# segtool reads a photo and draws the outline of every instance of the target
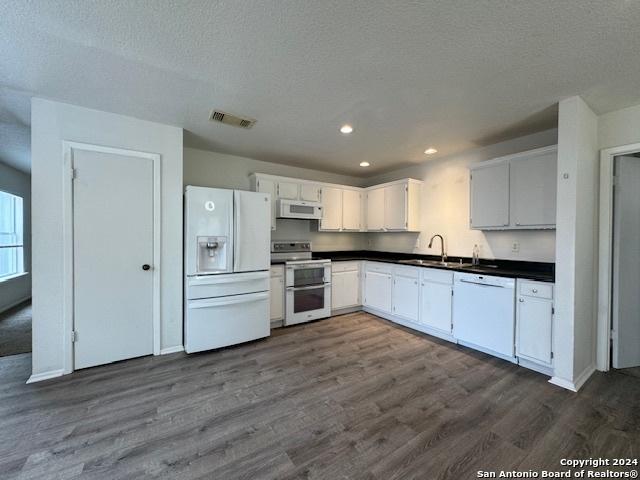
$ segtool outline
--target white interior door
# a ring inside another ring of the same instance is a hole
[[[74,361],[76,369],[84,368],[153,353],[153,328],[154,188],[153,159],[131,155],[74,149],[72,161],[75,174],[73,185],[73,286],[74,303],[73,321],[76,338],[74,345]]]
[[[640,187],[640,158],[632,157],[617,157],[615,165],[616,182],[614,191],[613,288],[613,350],[612,359],[614,368],[624,368],[640,366]]]

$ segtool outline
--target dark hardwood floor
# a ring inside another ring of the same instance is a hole
[[[31,352],[31,335],[32,314],[31,301],[29,300],[0,313],[0,357]]]
[[[141,358],[80,371],[69,376],[32,385],[23,384],[30,374],[30,354],[0,358],[0,477],[28,479],[68,478],[267,479],[311,478],[328,479],[475,479],[477,470],[523,469],[567,469],[558,463],[561,458],[636,457],[640,456],[640,379],[617,373],[596,373],[578,395],[548,384],[548,377],[474,351],[397,327],[361,312],[276,331],[270,339],[214,352],[187,356],[183,354]]]

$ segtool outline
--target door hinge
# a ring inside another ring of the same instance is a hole
[[[72,167],[70,171],[71,179],[76,179],[77,177],[77,169]]]
[[[552,307],[552,315],[556,314],[555,313],[555,307]]]
[[[454,291],[452,288],[451,293],[452,298],[454,295]]]
[[[554,352],[550,352],[550,358],[553,359],[554,357]]]
[[[76,332],[75,330],[71,332],[71,342],[74,343],[78,341],[78,337],[77,330]]]

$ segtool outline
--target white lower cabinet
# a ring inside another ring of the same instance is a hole
[[[450,335],[452,331],[452,306],[453,284],[453,272],[434,269],[422,269],[421,275],[420,296],[420,316],[419,323],[424,326],[430,328],[435,329],[443,333]]]
[[[364,271],[362,303],[366,310],[390,320],[422,332],[455,342],[453,323],[454,272],[442,269],[402,266],[379,262],[365,261],[362,267]],[[553,376],[552,336],[553,332],[553,283],[518,279],[516,285],[515,336],[516,356],[520,365]],[[333,309],[345,308],[355,301],[354,277],[349,277],[344,271],[334,272],[333,281],[334,302]]]
[[[553,285],[545,282],[535,282],[527,280],[517,280],[516,323],[516,355],[522,360],[534,363],[543,367],[551,368],[553,364],[552,344],[554,307],[553,302]]]
[[[380,264],[372,262],[367,262],[366,266],[364,288],[364,305],[373,309],[379,310],[384,313],[391,313],[392,307],[392,289],[393,285],[392,274],[392,265]]]
[[[360,262],[354,261],[352,262],[332,262],[332,310],[336,311],[342,309],[356,307],[361,305],[360,296]]]
[[[407,320],[414,322],[418,322],[419,316],[420,289],[419,280],[419,268],[415,267],[396,267],[394,270],[392,300],[392,313]]]
[[[284,265],[273,265],[270,270],[270,319],[272,323],[278,323],[284,320]]]

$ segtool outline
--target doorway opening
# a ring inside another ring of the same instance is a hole
[[[2,124],[4,129],[0,135],[0,358],[16,355],[27,354],[31,352],[31,206],[31,155],[29,149],[32,133],[27,125],[16,119],[13,124]],[[13,149],[7,148],[9,144]]]
[[[613,162],[613,216],[612,249],[611,332],[610,365],[621,372],[640,377],[640,169],[640,153],[635,153],[615,156]]]
[[[640,143],[602,149],[600,153],[599,226],[597,311],[596,366],[599,371],[608,371],[613,367],[619,372],[636,376],[640,375],[640,314],[638,299],[640,298],[640,200]]]

